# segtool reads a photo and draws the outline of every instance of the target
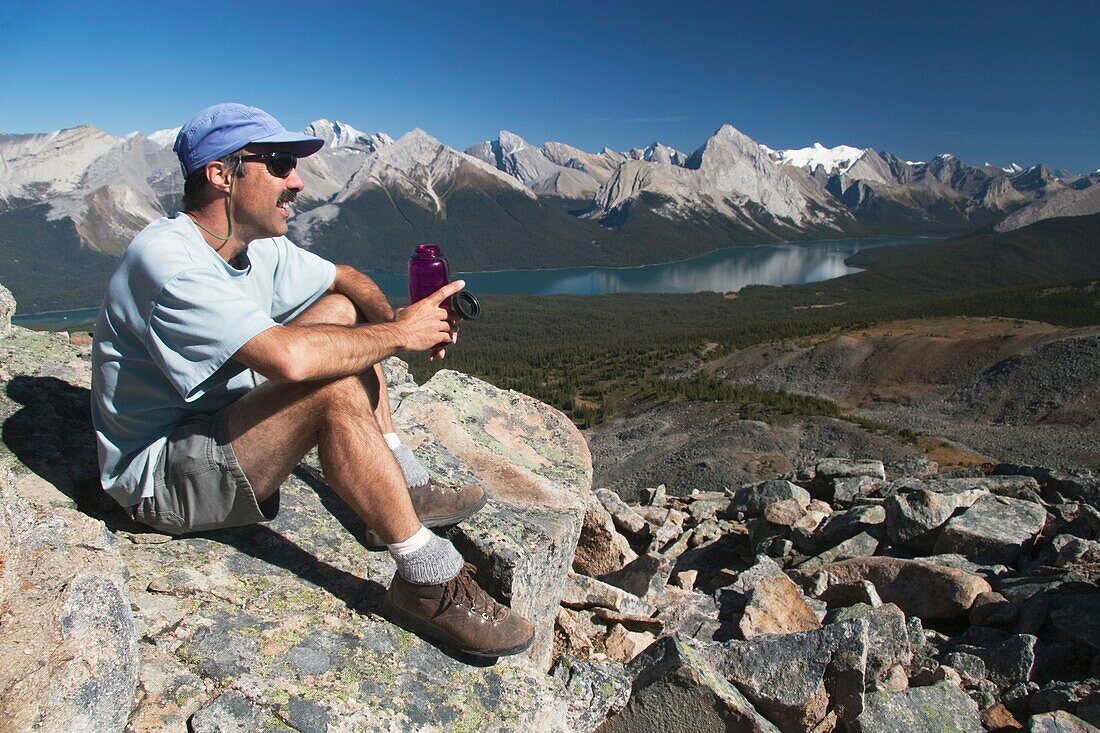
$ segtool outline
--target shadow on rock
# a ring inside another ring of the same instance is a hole
[[[238,551],[264,563],[284,569],[296,575],[304,581],[330,593],[356,612],[380,615],[386,588],[373,580],[367,580],[338,568],[320,559],[281,534],[262,524],[231,529],[210,531],[180,536],[184,538],[201,537],[231,546]]]
[[[140,531],[139,527],[100,487],[98,477],[98,458],[90,412],[90,391],[54,377],[16,376],[7,383],[6,395],[23,406],[4,423],[2,433],[4,443],[24,465],[72,500],[80,511],[103,522],[112,530]]]

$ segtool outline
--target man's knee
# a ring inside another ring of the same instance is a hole
[[[314,303],[302,313],[290,322],[297,324],[322,324],[352,325],[363,322],[361,314],[352,301],[343,294],[332,293],[323,296]]]
[[[365,409],[372,409],[377,405],[378,381],[372,369],[360,374],[333,379],[318,390],[325,404],[326,414],[338,415],[348,413],[361,418]]]

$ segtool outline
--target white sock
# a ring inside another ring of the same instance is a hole
[[[415,552],[425,546],[434,534],[429,529],[422,525],[412,536],[403,541],[387,545],[390,552],[394,555],[399,557],[408,555]]]
[[[412,450],[403,444],[397,434],[392,432],[383,434],[383,436],[400,466],[408,488],[416,488],[426,485],[430,479],[428,471],[416,457]]]
[[[463,567],[464,561],[451,542],[440,537],[421,525],[419,530],[406,540],[388,545],[391,555],[396,563],[398,572],[406,581],[418,585],[438,585],[453,579]]]

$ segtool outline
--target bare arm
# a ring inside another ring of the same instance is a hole
[[[350,326],[326,324],[275,326],[253,337],[234,354],[235,360],[277,382],[296,382],[347,376],[359,373],[400,350],[426,351],[452,339],[446,310],[440,307],[441,302],[460,290],[465,285],[461,280],[445,286],[431,296],[397,312],[392,321]]]
[[[381,323],[393,320],[394,310],[379,287],[370,277],[347,265],[336,265],[336,275],[329,292],[339,293],[347,297],[359,310],[369,323]]]

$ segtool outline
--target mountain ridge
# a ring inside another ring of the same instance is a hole
[[[507,129],[462,153],[417,128],[396,139],[383,132],[365,133],[340,120],[318,119],[305,130],[327,141],[321,152],[301,161],[298,169],[306,185],[291,221],[291,234],[302,246],[366,269],[401,270],[406,252],[419,242],[436,241],[459,254],[466,269],[505,269],[597,265],[628,266],[684,259],[719,247],[824,237],[959,232],[1100,209],[1100,174],[1070,176],[1038,164],[1028,168],[967,165],[949,153],[918,163],[869,148],[843,146],[773,151],[726,123],[690,154],[656,142],[629,150],[589,152],[554,140],[537,147]],[[175,211],[183,180],[171,149],[173,129],[115,137],[86,125],[41,134],[0,135],[0,253],[0,275],[10,280],[74,257],[74,250],[117,256],[148,221]],[[24,262],[10,261],[18,249]]]

